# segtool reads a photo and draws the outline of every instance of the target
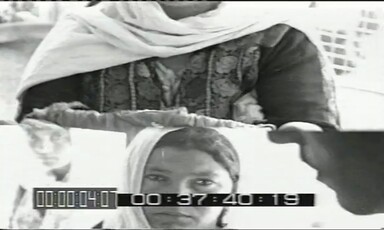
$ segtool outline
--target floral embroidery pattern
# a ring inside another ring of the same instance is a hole
[[[154,100],[158,100],[158,97],[155,92],[159,90],[153,83],[151,80],[141,80],[137,81],[137,94],[147,100],[154,101]]]
[[[102,79],[99,79],[98,85],[102,84],[104,89],[100,89],[100,93],[103,94],[103,100],[104,102],[103,107],[104,111],[112,111],[129,109],[129,87],[126,83],[127,82],[126,77],[128,75],[128,71],[125,64],[122,66],[117,66],[109,68],[106,70]],[[114,77],[119,72],[119,78]]]
[[[107,72],[107,73],[109,76],[113,76],[114,79],[119,80],[124,80],[126,77],[128,73],[126,68],[123,67],[125,66],[116,66],[109,68]]]
[[[239,78],[239,73],[243,76],[250,78],[257,78],[257,74],[252,70],[258,70],[250,67],[255,65],[260,55],[259,46],[246,47],[240,45],[245,42],[238,42],[244,38],[217,45],[211,49],[206,49],[198,51],[192,54],[187,68],[176,75],[180,78],[180,84],[169,106],[175,106],[176,101],[176,97],[180,97],[179,106],[186,106],[189,112],[204,114],[206,113],[206,91],[208,68],[210,54],[213,48],[215,52],[211,74],[211,110],[210,114],[212,117],[232,119],[231,108],[235,96],[241,94],[240,90],[242,82]],[[158,78],[155,67],[156,59],[146,61],[139,61],[135,63],[135,71],[134,79],[137,109],[162,109],[161,102],[164,98],[161,79]],[[104,111],[112,111],[118,109],[130,109],[131,101],[131,93],[128,85],[129,73],[128,69],[130,65],[127,64],[116,67],[107,68],[106,75],[102,80],[105,86],[104,99]],[[88,96],[88,101],[95,101],[95,97],[89,95],[101,94],[100,83],[100,77],[90,76],[83,84],[87,86]],[[94,108],[98,108],[96,104]]]
[[[221,74],[226,74],[230,72],[236,68],[238,58],[233,56],[224,56],[226,57],[222,57],[216,65],[216,71]]]
[[[204,110],[205,108],[205,102],[206,96],[205,87],[201,87],[206,85],[206,79],[202,76],[195,75],[197,74],[193,72],[188,76],[194,75],[194,76],[193,80],[188,81],[183,78],[181,82],[180,89],[180,106],[185,106],[188,108],[189,112],[195,112],[199,110]]]
[[[258,60],[260,57],[260,50],[258,46],[254,46],[247,48],[244,55],[242,65],[243,69],[244,68],[251,66],[253,64],[255,64],[255,60]]]
[[[151,78],[145,78],[138,76],[135,78],[136,92],[136,97],[138,108],[139,109],[160,109],[161,99],[162,98],[161,94],[161,90],[159,85],[155,83],[152,77],[155,75],[151,74]]]
[[[119,104],[124,102],[125,100],[126,102],[126,98],[120,96],[122,95],[126,95],[129,88],[121,84],[117,85],[113,85],[108,87],[107,90],[110,93],[108,93],[111,98],[114,98],[114,102],[119,103]]]
[[[137,67],[137,75],[141,77],[148,78],[151,76],[151,73],[148,67],[144,63],[140,62],[136,65]]]
[[[252,95],[256,102],[239,104],[243,95],[254,90],[259,76],[259,60],[264,50],[258,46],[274,48],[288,30],[276,27],[273,31],[269,29],[264,32],[257,33],[200,50],[192,53],[188,66],[177,75],[181,80],[179,88],[173,96],[180,99],[171,101],[174,105],[178,100],[180,106],[187,107],[189,112],[204,114],[208,113],[213,117],[231,119],[238,119],[248,122],[263,118],[262,114],[264,110],[257,105],[257,98],[267,106],[270,105],[265,95]],[[100,77],[101,70],[83,74],[83,97],[87,105],[93,109],[107,111],[122,109],[131,109],[131,96],[136,96],[137,109],[165,109],[161,105],[162,96],[163,92],[161,82],[156,75],[156,71],[151,67],[154,57],[145,61],[136,62],[134,81],[135,93],[130,92],[128,64],[122,65],[118,68],[107,68],[105,77]],[[328,74],[324,73],[323,85],[324,94],[329,94],[324,101],[318,103],[332,105],[331,111],[319,111],[320,116],[331,124],[337,123],[337,114],[334,101],[333,82],[327,78]],[[285,114],[274,115],[269,108],[267,119],[272,120],[279,116],[284,117],[290,117]],[[268,92],[269,84],[260,83],[260,90]],[[274,103],[284,103],[284,99],[268,100]],[[294,116],[310,116],[300,114],[300,111],[296,111]],[[265,76],[264,80],[271,79],[270,76]],[[281,81],[287,83],[287,77]],[[304,51],[298,49],[298,53]],[[271,53],[271,57],[277,56]],[[238,109],[236,115],[236,104]]]
[[[238,43],[240,39],[235,40],[229,41],[228,41],[224,43],[218,45],[219,48],[223,50],[225,51],[223,52],[230,52],[238,50],[239,46],[239,43]]]
[[[214,96],[213,104],[214,102],[213,111],[216,117],[220,118],[231,119],[230,108],[230,98],[220,97],[218,94],[215,98]]]
[[[190,64],[190,68],[196,73],[203,73],[205,70],[206,72],[207,65],[206,56],[207,56],[204,52],[200,52],[195,55],[192,55]]]
[[[238,86],[237,86],[230,81],[230,80],[226,78],[221,78],[223,79],[218,79],[213,82],[212,87],[212,91],[215,93],[220,95],[224,97],[229,97],[233,96],[237,91],[238,93]]]

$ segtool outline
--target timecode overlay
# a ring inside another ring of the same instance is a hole
[[[65,188],[62,187],[58,188],[33,188],[33,203],[34,209],[116,209],[117,205],[117,197],[116,193],[117,189],[115,188]]]
[[[209,194],[118,194],[118,206],[252,206],[275,207],[290,206],[294,207],[301,206],[306,207],[315,205],[315,194],[239,194],[221,194],[211,193]]]
[[[253,207],[257,206],[264,207],[302,207],[315,206],[315,194],[285,194],[281,193],[267,194],[218,194],[214,193],[208,194],[124,194],[118,194],[116,188],[34,188],[33,195],[33,201],[34,209],[115,209],[119,207],[144,206],[235,206],[248,206]]]

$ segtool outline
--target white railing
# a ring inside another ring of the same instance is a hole
[[[356,68],[358,68],[363,61],[367,59],[369,54],[367,50],[369,46],[368,43],[381,38],[380,34],[383,30],[384,21],[383,12],[383,8],[375,7],[371,6],[370,8],[362,8],[358,10],[356,15],[349,15],[348,22],[337,26],[337,19],[344,17],[342,9],[338,15],[334,15],[334,25],[330,26],[329,24],[318,25],[318,29],[321,35],[321,42],[328,57],[331,61],[334,69],[337,75],[342,75],[354,72]],[[330,23],[331,19],[326,21]],[[382,47],[376,47],[379,49]],[[378,49],[377,52],[381,52]],[[321,10],[321,5],[319,7]]]

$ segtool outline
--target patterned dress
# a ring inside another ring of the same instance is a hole
[[[20,105],[18,120],[35,108],[43,108],[55,102],[62,102],[81,101],[92,109],[102,112],[125,110],[150,109],[163,109],[182,106],[187,107],[189,112],[196,113],[218,118],[234,119],[234,103],[245,95],[252,94],[256,100],[261,109],[264,119],[255,119],[255,123],[267,122],[279,126],[287,122],[294,121],[312,122],[326,129],[334,129],[338,127],[338,115],[335,100],[335,95],[332,77],[324,71],[323,65],[316,46],[309,41],[305,34],[289,26],[280,24],[263,31],[255,33],[233,40],[196,51],[190,54],[186,65],[182,67],[180,71],[173,70],[164,66],[161,58],[155,57],[91,72],[79,74],[40,84],[29,89],[26,93]]]

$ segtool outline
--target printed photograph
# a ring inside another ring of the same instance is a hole
[[[384,190],[382,165],[384,158],[382,154],[384,132],[279,132],[260,127],[244,128],[186,126],[169,128],[141,128],[135,136],[126,133],[74,128],[65,128],[43,120],[26,119],[19,125],[8,125],[0,127],[1,188],[0,193],[2,200],[0,228],[11,229],[147,229],[153,228],[170,229],[227,229],[298,228],[381,228],[383,224]],[[123,198],[123,194],[132,194],[131,198]]]

